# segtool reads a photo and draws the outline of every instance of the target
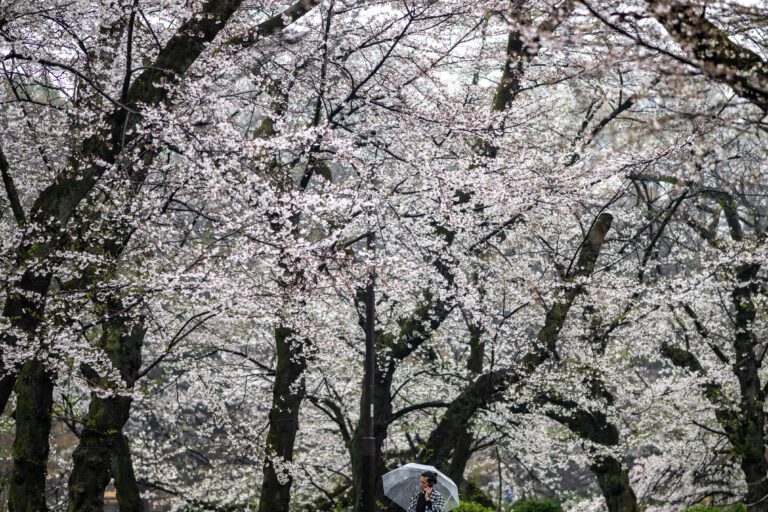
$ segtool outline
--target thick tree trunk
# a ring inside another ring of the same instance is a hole
[[[262,486],[259,503],[259,512],[289,512],[292,477],[283,474],[277,466],[283,461],[292,461],[300,407],[305,395],[303,374],[306,368],[305,342],[295,339],[291,329],[279,326],[275,331],[275,338],[277,354],[277,361],[272,404],[269,414],[269,428],[266,440],[267,457],[264,462]]]
[[[609,512],[639,512],[636,496],[630,484],[629,480],[628,473],[620,461],[611,456],[598,456],[596,460],[591,464],[590,468],[597,477],[600,488],[606,501],[607,507]]]
[[[52,377],[40,361],[34,359],[26,362],[20,372],[15,386],[18,397],[15,416],[16,422],[16,435],[13,445],[13,471],[9,493],[9,512],[38,512],[47,510],[45,491],[51,422],[54,386]]]
[[[69,500],[68,511],[96,512],[103,510],[103,500],[105,488],[112,479],[112,462],[123,441],[121,430],[128,418],[131,400],[129,397],[101,398],[93,394],[79,443],[73,454],[74,466],[69,481]]]
[[[126,456],[121,452],[127,448],[127,442],[122,434],[122,430],[129,417],[131,402],[130,396],[101,397],[94,391],[84,423],[79,443],[73,454],[73,468],[69,481],[69,498],[68,511],[94,512],[103,510],[103,498],[105,489],[113,476],[113,464],[118,454]],[[129,316],[119,314],[124,309],[119,301],[108,304],[107,312],[110,319],[104,326],[99,345],[108,355],[112,364],[120,373],[129,392],[137,378],[141,362],[141,353],[145,332],[142,321],[133,326],[126,324],[132,320]],[[116,388],[114,384],[98,376],[91,368],[83,370],[92,385],[108,388]],[[124,459],[119,467],[126,465]]]
[[[747,483],[747,493],[745,500],[750,511],[761,512],[768,511],[768,467],[765,456],[765,446],[766,442],[764,405],[765,396],[759,376],[761,363],[755,353],[759,345],[755,335],[751,329],[756,315],[756,308],[752,298],[757,286],[753,281],[757,275],[760,266],[756,264],[745,264],[737,269],[737,279],[741,284],[732,291],[732,299],[736,312],[734,320],[736,332],[734,338],[735,359],[733,370],[738,379],[741,397],[739,414],[740,424],[736,438],[731,440],[736,453],[741,457],[741,467]]]
[[[118,505],[120,512],[143,512],[143,502],[141,498],[140,491],[134,472],[129,443],[127,438],[122,434],[115,447],[115,453],[112,462],[112,467],[113,475],[117,496]]]
[[[16,435],[13,446],[13,473],[9,493],[9,510],[13,512],[46,510],[45,489],[53,397],[53,378],[39,359],[30,359],[20,368],[4,368],[6,374],[0,383],[1,398],[0,408],[4,409],[14,386],[18,397],[15,415],[16,423]],[[33,297],[45,297],[51,282],[51,274],[40,275],[28,269],[4,304],[3,314],[13,326],[23,331],[30,337],[34,337],[43,317],[45,309],[45,301]],[[18,258],[21,263],[30,257],[31,247],[22,246]],[[8,342],[15,344],[18,340],[11,338]]]
[[[446,473],[454,482],[460,488],[464,479],[464,473],[469,459],[472,453],[472,444],[474,440],[473,436],[469,431],[466,424],[462,427],[462,431],[457,435],[452,452],[452,456]]]

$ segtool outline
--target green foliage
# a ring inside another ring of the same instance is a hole
[[[516,503],[511,510],[514,512],[563,512],[561,505],[556,501],[549,499],[528,499]]]
[[[466,502],[478,504],[493,510],[494,504],[492,500],[473,479],[469,478],[464,480],[461,487],[460,495]]]
[[[474,502],[461,502],[461,504],[453,511],[458,512],[495,512],[490,508],[488,508],[478,503]]]
[[[680,512],[746,512],[746,506],[740,502],[735,504],[722,507],[706,505],[698,505],[683,510]]]
[[[331,512],[345,512],[347,509],[342,502],[336,501],[338,502],[335,502],[332,509],[331,508]]]

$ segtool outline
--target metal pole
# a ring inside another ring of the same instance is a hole
[[[374,431],[374,406],[375,334],[374,330],[375,322],[375,297],[374,293],[375,273],[372,269],[366,286],[365,305],[365,334],[366,342],[365,365],[365,386],[363,414],[364,435],[362,439],[361,453],[362,457],[362,503],[361,512],[375,512],[376,469],[375,464],[376,449]],[[367,246],[371,255],[375,249],[375,235],[372,231],[368,233],[367,240]]]

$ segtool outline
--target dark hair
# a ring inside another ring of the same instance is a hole
[[[434,483],[432,484],[437,483],[437,476],[435,472],[427,470],[422,473],[421,476],[427,478],[429,482]]]

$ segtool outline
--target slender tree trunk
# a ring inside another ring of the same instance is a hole
[[[13,445],[13,471],[9,494],[9,512],[38,512],[47,510],[45,491],[53,398],[53,379],[42,363],[35,358],[24,363],[17,380],[15,388],[18,396],[15,416],[16,422],[16,435]]]
[[[103,510],[103,498],[105,489],[112,478],[115,458],[120,454],[122,458],[119,468],[125,468],[125,457],[131,457],[122,430],[129,417],[132,399],[128,396],[101,397],[97,392],[93,392],[78,445],[73,454],[73,468],[69,481],[69,498],[68,511],[94,512]],[[130,316],[118,314],[123,310],[121,302],[108,303],[107,312],[111,319],[104,326],[98,345],[106,351],[112,364],[120,372],[129,392],[137,377],[141,362],[141,353],[145,332],[142,320],[132,326],[127,324],[132,320]],[[90,368],[83,370],[92,385],[108,388],[115,386],[99,376]],[[130,474],[122,473],[122,478],[128,478]],[[141,511],[140,499],[138,505]]]
[[[382,477],[387,471],[382,448],[388,433],[388,428],[395,418],[392,401],[392,383],[395,372],[399,363],[425,342],[450,314],[451,310],[445,301],[435,300],[429,292],[425,291],[425,301],[407,317],[398,320],[400,330],[397,336],[376,332],[376,362],[374,374],[374,431],[376,450],[376,477],[375,502],[386,502],[383,492]],[[361,492],[361,471],[362,463],[361,454],[358,448],[362,434],[362,423],[358,422],[352,435],[349,447],[353,477],[353,497],[355,505],[355,512],[359,512]],[[361,393],[360,411],[363,415],[363,397]]]
[[[272,404],[269,414],[269,428],[266,440],[267,457],[264,463],[262,484],[258,511],[263,512],[289,512],[292,477],[280,471],[279,464],[283,461],[292,462],[300,407],[305,395],[305,388],[303,374],[306,368],[305,343],[294,338],[292,330],[285,327],[278,327],[275,331],[275,338],[277,353],[277,363]]]
[[[10,373],[0,379],[0,414],[4,411],[7,404],[9,400],[15,384],[16,378],[15,373]]]
[[[461,488],[467,463],[472,453],[472,444],[474,440],[473,436],[469,430],[469,423],[465,422],[461,427],[461,431],[457,434],[452,453],[450,463],[447,469],[447,474],[459,488]],[[481,339],[482,331],[482,327],[470,321],[468,326],[469,336],[470,356],[467,363],[467,368],[473,377],[476,377],[483,372],[484,350],[484,344]]]
[[[374,420],[374,431],[376,451],[375,466],[376,470],[375,477],[376,484],[374,498],[376,503],[384,500],[382,477],[387,470],[382,451],[384,440],[386,439],[389,425],[392,421],[392,404],[391,387],[392,381],[390,368],[380,369],[381,359],[379,354],[374,374],[374,409],[375,413]],[[362,422],[358,422],[352,437],[350,449],[352,463],[353,481],[353,496],[355,507],[355,512],[360,512],[361,508],[362,476],[362,454],[360,450],[360,440],[364,434]],[[366,413],[363,408],[365,404],[361,393],[361,415]]]

